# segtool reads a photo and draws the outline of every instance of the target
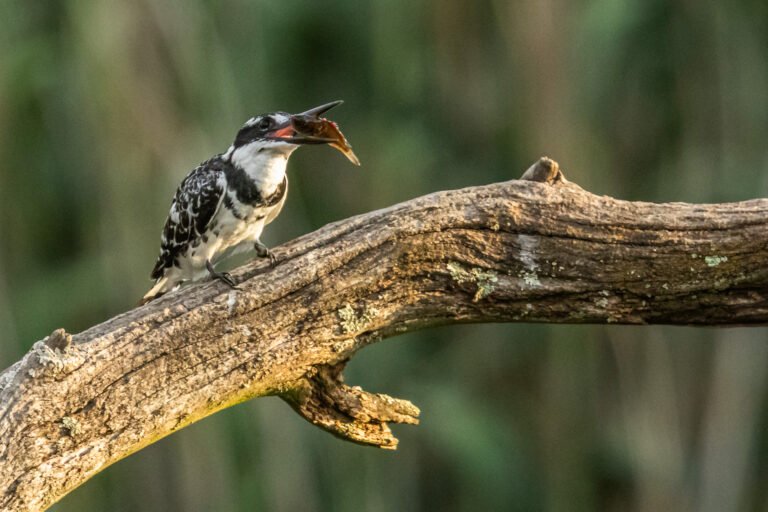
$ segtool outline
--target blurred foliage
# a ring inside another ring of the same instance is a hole
[[[328,148],[304,148],[291,159],[292,192],[284,212],[265,234],[273,246],[332,221],[434,191],[514,178],[543,153],[559,160],[569,178],[591,191],[634,200],[708,202],[768,196],[768,5],[765,1],[601,0],[584,1],[328,0],[322,2],[234,0],[74,0],[70,2],[5,0],[0,5],[0,363],[7,367],[35,341],[60,326],[75,332],[132,307],[147,288],[162,225],[176,184],[197,163],[227,147],[241,123],[255,113],[280,109],[296,111],[342,97],[347,103],[334,113],[364,163],[358,171]],[[306,424],[277,399],[262,399],[235,407],[188,428],[111,467],[55,506],[56,511],[527,510],[711,510],[768,510],[768,347],[765,330],[478,325],[429,330],[381,343],[360,353],[351,366],[348,381],[411,399],[423,408],[423,425],[399,430],[401,450],[389,453],[346,444]]]

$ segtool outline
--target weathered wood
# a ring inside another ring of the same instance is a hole
[[[276,249],[277,267],[256,261],[232,273],[243,289],[235,292],[216,282],[190,286],[71,337],[61,330],[36,344],[24,358],[0,375],[0,509],[15,511],[44,509],[108,465],[201,418],[254,396],[280,395],[305,418],[335,434],[357,442],[391,448],[397,444],[386,424],[392,422],[416,423],[419,410],[409,403],[344,385],[340,372],[344,362],[363,346],[396,334],[439,324],[475,322],[524,322],[722,325],[765,324],[768,317],[768,199],[712,205],[642,203],[595,196],[564,180],[555,162],[543,160],[525,174],[526,179],[433,194],[327,226]]]

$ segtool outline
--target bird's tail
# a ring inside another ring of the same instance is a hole
[[[174,285],[168,286],[169,277],[165,276],[157,280],[155,284],[143,297],[139,303],[139,305],[143,305],[163,295],[172,289]]]

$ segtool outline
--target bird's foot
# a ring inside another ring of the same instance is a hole
[[[228,272],[220,272],[216,271],[210,261],[206,261],[206,267],[212,279],[216,279],[221,281],[228,285],[230,288],[239,290],[240,289],[234,281],[231,276]]]
[[[258,257],[265,258],[269,258],[270,264],[271,266],[275,266],[277,262],[277,259],[273,252],[261,242],[257,241],[254,245],[255,250]]]

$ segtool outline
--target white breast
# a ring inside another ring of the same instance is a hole
[[[262,196],[270,196],[282,182],[285,176],[288,158],[298,146],[290,144],[259,141],[255,141],[233,150],[231,156],[232,163],[245,171],[262,192]]]
[[[242,244],[252,247],[254,242],[258,240],[266,223],[266,219],[273,207],[261,208],[254,208],[241,204],[234,198],[233,202],[240,213],[247,217],[243,220],[233,216],[230,210],[222,208],[218,216],[218,225],[220,232],[221,244],[212,258],[217,258],[227,250]]]

